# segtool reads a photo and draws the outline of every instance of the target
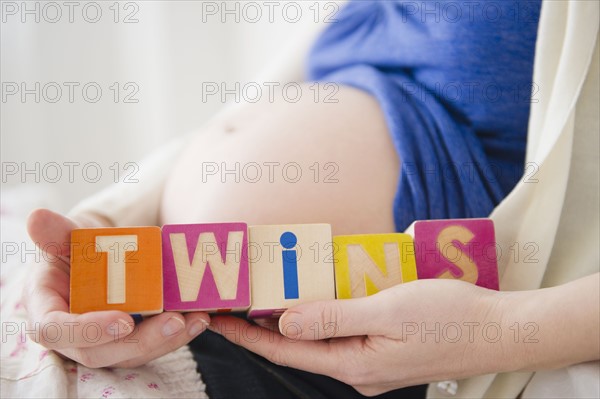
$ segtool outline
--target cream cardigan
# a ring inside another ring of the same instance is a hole
[[[527,161],[531,166],[528,171],[535,174],[520,182],[491,215],[497,230],[497,240],[502,248],[509,248],[511,244],[532,242],[538,244],[537,262],[526,265],[512,263],[513,256],[504,256],[499,261],[500,290],[528,290],[557,285],[598,272],[600,268],[599,243],[599,139],[600,75],[598,34],[600,3],[593,1],[544,1],[541,12],[533,79],[539,90],[537,97],[540,101],[532,103],[528,134]],[[547,397],[600,397],[600,362],[572,366],[561,370],[487,375],[459,381],[456,398],[515,398],[523,391],[522,398]],[[428,397],[448,397],[431,384],[428,391]]]

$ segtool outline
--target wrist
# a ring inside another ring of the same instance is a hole
[[[600,359],[598,337],[599,333],[598,276],[597,274],[564,285],[528,291],[502,292],[499,309],[502,314],[502,323],[508,334],[503,341],[503,355],[508,361],[504,366],[504,371],[530,371],[565,367],[569,365],[594,360]]]
[[[528,297],[529,292],[507,291],[500,291],[485,290],[478,310],[477,323],[474,323],[474,331],[475,341],[470,341],[475,344],[470,351],[471,363],[475,369],[471,371],[470,375],[475,375],[516,371],[523,369],[530,363],[532,346],[537,336],[535,331],[537,327],[536,321],[530,317],[529,304],[533,299]]]
[[[538,291],[507,291],[498,293],[499,299],[497,307],[501,328],[503,334],[500,347],[501,352],[500,356],[503,360],[501,372],[534,370],[540,362],[540,328],[542,328],[544,315],[540,308],[544,306]]]

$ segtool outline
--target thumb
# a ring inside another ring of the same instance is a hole
[[[29,216],[27,222],[27,228],[29,235],[36,245],[50,255],[62,258],[68,258],[70,254],[70,235],[72,230],[79,227],[75,222],[68,218],[59,214],[46,209],[35,209]]]
[[[320,301],[298,305],[291,308],[284,312],[279,321],[279,329],[282,335],[293,339],[310,340],[318,340],[339,337],[370,335],[383,335],[385,331],[381,322],[383,306],[380,293],[362,298]]]

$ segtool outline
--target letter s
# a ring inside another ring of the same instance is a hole
[[[442,256],[462,270],[462,276],[455,276],[450,270],[446,270],[439,274],[436,278],[454,279],[458,279],[475,284],[478,279],[478,268],[475,262],[464,252],[452,243],[456,240],[465,245],[473,239],[474,235],[471,231],[463,226],[454,225],[444,228],[439,234],[436,241],[439,246]]]

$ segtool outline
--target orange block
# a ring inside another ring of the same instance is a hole
[[[119,310],[130,313],[145,315],[160,313],[163,307],[162,252],[161,231],[159,227],[129,227],[125,228],[101,228],[72,230],[71,239],[70,313],[81,313],[102,310]]]

